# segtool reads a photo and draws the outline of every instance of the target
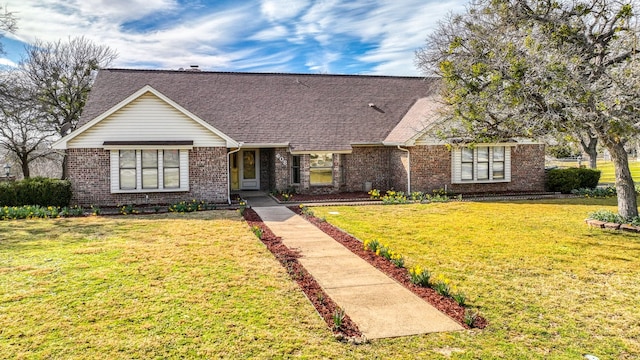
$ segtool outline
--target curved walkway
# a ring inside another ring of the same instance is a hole
[[[360,330],[367,339],[385,338],[445,331],[463,330],[462,326],[356,255],[316,227],[284,206],[278,205],[272,206],[264,199],[260,200],[257,195],[253,201],[249,198],[249,203],[271,230],[282,239],[287,247],[298,250],[301,255],[300,262],[338,306],[344,309],[346,314],[355,322]]]

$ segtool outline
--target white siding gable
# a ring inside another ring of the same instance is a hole
[[[227,141],[214,133],[150,92],[147,92],[74,138],[68,142],[68,148],[102,148],[105,141],[176,141],[193,140],[193,147],[226,147]]]

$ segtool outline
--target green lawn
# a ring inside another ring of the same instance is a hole
[[[634,359],[640,356],[640,236],[590,229],[583,222],[588,213],[601,208],[616,209],[614,200],[593,200],[574,199],[558,201],[472,203],[455,202],[423,205],[313,208],[315,214],[344,229],[362,240],[377,239],[406,256],[408,265],[419,264],[437,274],[443,274],[469,296],[471,305],[478,307],[491,324],[483,331],[449,334],[449,345],[460,350],[455,358],[507,358],[511,359],[538,358],[578,359],[584,353],[596,355],[601,359]],[[407,341],[417,345],[418,337]]]
[[[598,161],[597,165],[599,170],[601,170],[600,184],[615,184],[615,175],[614,171],[613,162],[609,161]],[[636,183],[640,183],[640,161],[633,159],[629,159],[629,165],[632,177]]]
[[[582,222],[588,212],[614,204],[592,199],[593,205],[578,204],[580,199],[560,202],[500,203],[453,203],[422,205],[314,208],[315,212],[359,237],[380,239],[406,256],[410,264],[419,263],[452,279],[491,323],[487,329],[378,340],[358,347],[337,342],[299,289],[236,213],[223,211],[131,217],[92,217],[72,219],[0,221],[0,358],[87,358],[94,359],[137,358],[415,358],[443,359],[540,358],[578,359],[584,353],[591,353],[603,359],[640,357],[640,310],[636,307],[640,300],[640,235],[617,234],[588,229]]]

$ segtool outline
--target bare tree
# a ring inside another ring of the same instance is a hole
[[[27,47],[27,58],[22,65],[22,69],[25,75],[38,90],[37,95],[48,115],[41,129],[45,131],[52,131],[62,136],[75,129],[98,69],[109,65],[118,55],[115,51],[106,46],[97,45],[82,36],[77,38],[71,38],[67,41],[45,42],[39,40]],[[67,178],[66,156],[63,160],[62,178]]]
[[[637,116],[640,106],[640,53],[637,48],[638,30],[632,26],[639,9],[636,3],[624,0],[475,0],[463,15],[449,16],[427,40],[427,46],[417,52],[417,65],[427,74],[436,74],[443,78],[442,97],[447,104],[448,118],[457,120],[460,126],[445,129],[449,136],[462,136],[476,142],[517,137],[541,137],[555,132],[592,134],[610,153],[614,162],[619,214],[627,219],[638,215],[635,187],[630,174],[625,144],[640,133]]]
[[[43,130],[41,124],[46,118],[46,114],[42,109],[33,88],[20,78],[20,74],[13,72],[3,77],[2,81],[6,94],[0,97],[0,146],[8,152],[10,157],[15,159],[20,166],[24,178],[30,178],[30,163],[38,159],[45,157],[50,154],[49,141],[55,133],[49,130]]]

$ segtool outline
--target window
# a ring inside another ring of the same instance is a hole
[[[179,150],[163,150],[163,168],[164,188],[180,188],[180,165]]]
[[[158,189],[158,150],[142,150],[142,189]]]
[[[291,183],[294,184],[300,184],[300,161],[301,157],[298,155],[293,155],[291,161]]]
[[[332,184],[333,180],[333,154],[310,154],[310,185],[328,185]]]
[[[136,172],[136,150],[125,150],[119,152],[119,188],[123,190],[132,190],[136,189],[137,180],[136,182],[137,175]]]
[[[510,181],[510,148],[505,146],[479,146],[474,148],[463,147],[453,151],[453,155],[452,177],[454,183],[477,182],[481,183],[492,182],[506,182]]]
[[[492,175],[494,180],[501,180],[505,178],[505,147],[494,147],[493,150],[493,160],[492,158],[493,171]]]
[[[473,180],[473,173],[474,153],[473,149],[467,148],[462,148],[461,172],[461,176],[462,180]]]
[[[150,192],[173,191],[188,191],[188,150],[174,149],[142,149],[138,150],[120,149],[113,149],[111,153],[111,193],[126,192]]]

